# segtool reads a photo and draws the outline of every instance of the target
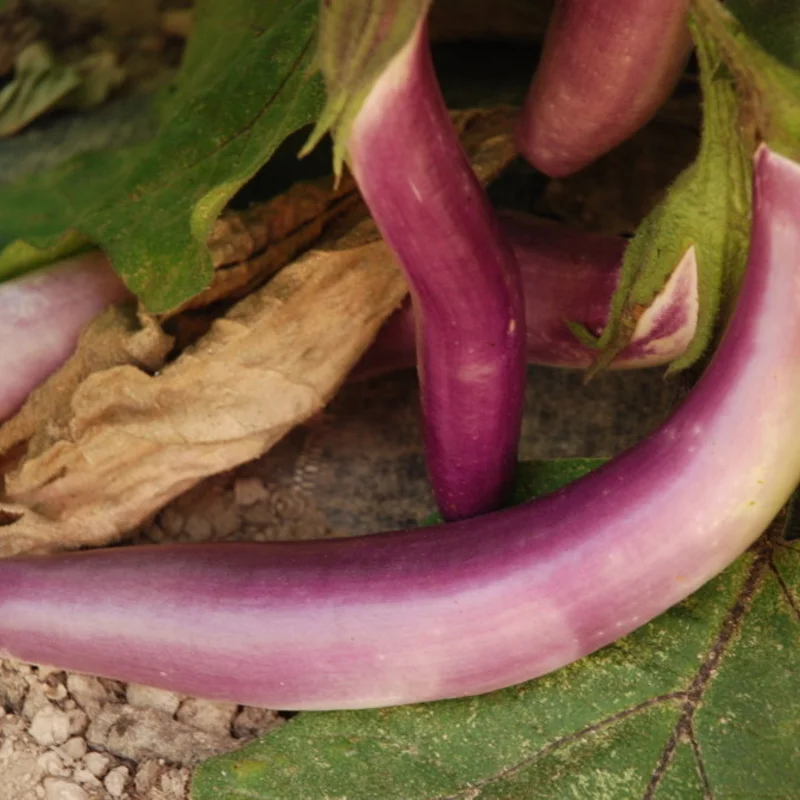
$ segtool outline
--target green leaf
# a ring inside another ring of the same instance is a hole
[[[92,242],[108,252],[116,269],[152,311],[165,311],[203,289],[210,279],[211,265],[205,242],[216,217],[228,200],[268,159],[288,134],[315,119],[324,99],[321,82],[310,77],[318,0],[294,0],[278,3],[247,0],[202,0],[196,8],[196,26],[177,79],[161,98],[161,124],[155,137],[148,143],[116,151],[85,154],[52,171],[35,175],[0,189],[0,229],[6,245],[0,253],[0,277],[7,277]]]
[[[743,121],[774,149],[796,160],[800,160],[800,6],[793,0],[771,0],[767,9],[762,0],[734,0],[723,7],[719,0],[693,0],[694,13],[708,35],[715,39],[725,61],[736,78],[738,91],[742,96]]]
[[[533,498],[554,492],[605,463],[608,459],[600,458],[566,458],[518,463],[512,495],[508,505],[512,506],[521,504]],[[445,521],[437,511],[420,524],[424,527],[441,524]]]
[[[730,310],[745,266],[749,233],[752,142],[739,125],[740,109],[732,76],[721,62],[715,43],[697,25],[693,25],[703,93],[703,120],[701,144],[697,158],[668,189],[664,198],[643,221],[625,252],[619,285],[612,300],[609,323],[595,344],[601,352],[589,375],[607,366],[630,340],[641,310],[651,305],[689,248],[693,246],[698,270],[699,311],[696,333],[686,352],[670,365],[670,371],[685,369],[702,357],[712,342],[719,317]]]
[[[281,729],[238,751],[206,762],[194,773],[193,800],[315,800],[319,798],[358,800],[490,800],[547,800],[653,798],[660,800],[698,800],[709,797],[800,797],[800,705],[795,680],[800,671],[800,545],[783,539],[788,515],[783,513],[760,542],[719,577],[678,606],[635,633],[562,670],[526,684],[476,698],[370,711],[299,714]]]
[[[316,61],[324,78],[328,99],[316,126],[302,152],[307,154],[329,130],[334,138],[334,171],[339,176],[345,154],[347,137],[352,123],[374,84],[389,63],[408,41],[419,22],[427,13],[432,0],[382,0],[366,3],[361,0],[337,0],[323,3],[320,18],[320,34]]]
[[[35,42],[26,47],[17,57],[13,79],[0,90],[0,137],[10,136],[22,129],[32,121],[57,105],[81,84],[81,76],[74,67],[61,65],[55,59],[51,51],[42,42]]]
[[[770,55],[788,67],[800,70],[800,4],[795,0],[769,0],[768,6],[761,0],[727,0],[725,7],[739,21],[749,37]]]

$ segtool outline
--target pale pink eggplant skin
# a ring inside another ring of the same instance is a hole
[[[32,272],[0,284],[0,374],[3,378],[0,388],[0,421],[16,412],[31,391],[62,365],[75,349],[80,333],[88,321],[109,306],[130,296],[122,281],[111,269],[105,256],[98,251],[93,251]]]
[[[216,699],[282,709],[334,709],[385,706],[484,693],[546,674],[619,638],[676,604],[722,570],[758,537],[793,493],[800,470],[800,166],[762,147],[756,156],[754,222],[749,263],[736,309],[713,361],[687,399],[654,434],[593,473],[555,493],[509,510],[441,526],[336,540],[282,543],[174,545],[108,549],[46,557],[20,557],[0,561],[0,650],[22,659]]]
[[[562,177],[578,171],[627,139],[652,118],[671,93],[685,66],[691,43],[687,20],[689,0],[557,0],[545,39],[542,55],[525,101],[517,130],[517,143],[520,151],[533,166],[551,177]]]
[[[378,228],[406,274],[415,311],[417,355],[427,466],[436,501],[445,519],[466,518],[498,508],[508,496],[513,479],[524,403],[525,359],[525,323],[521,283],[512,248],[504,236],[493,208],[472,170],[453,127],[434,73],[424,22],[419,24],[411,37],[377,80],[357,115],[347,137],[348,163]]]
[[[526,322],[525,346],[528,363],[554,367],[580,369],[590,367],[598,352],[575,336],[567,323],[577,323],[598,336],[607,324],[612,298],[618,284],[626,241],[618,237],[576,230],[565,225],[514,212],[501,212],[501,224],[514,250],[521,273]],[[694,250],[690,249],[674,271],[663,290],[639,318],[630,342],[610,364],[610,369],[621,370],[659,366],[671,362],[683,353],[695,335],[699,310],[698,278]],[[360,380],[415,366],[416,360],[415,326],[412,305],[407,302],[388,319],[371,346],[351,373],[351,379]]]

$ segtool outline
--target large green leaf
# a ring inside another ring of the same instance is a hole
[[[203,288],[211,276],[211,266],[205,243],[216,216],[228,200],[268,158],[288,134],[315,119],[324,99],[320,81],[311,75],[318,0],[271,2],[247,0],[201,0],[196,9],[196,26],[177,79],[161,100],[161,125],[151,142],[124,149],[81,156],[54,170],[29,177],[0,190],[0,232],[6,246],[0,253],[0,277],[12,275],[93,241],[108,252],[116,268],[153,311],[167,310]]]
[[[639,631],[579,662],[536,681],[482,697],[374,711],[300,714],[278,731],[239,751],[207,762],[195,772],[193,800],[269,799],[426,800],[561,798],[691,800],[707,797],[800,797],[800,703],[795,686],[800,670],[800,602],[800,546],[784,539],[787,518],[784,514],[756,547],[692,597]],[[550,489],[562,482],[556,468],[536,467]],[[533,474],[526,469],[522,477],[527,482]],[[575,478],[574,464],[565,463]]]

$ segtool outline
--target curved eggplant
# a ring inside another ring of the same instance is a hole
[[[376,224],[408,278],[415,313],[418,368],[427,466],[435,498],[445,520],[469,517],[499,508],[507,497],[513,481],[524,403],[525,366],[525,324],[521,282],[514,255],[494,212],[463,151],[436,81],[424,17],[372,86],[345,136],[350,168]]]
[[[327,709],[373,707],[477,694],[524,681],[556,669],[623,636],[674,605],[722,570],[758,537],[793,492],[800,474],[800,217],[800,166],[762,146],[756,157],[754,225],[748,267],[736,308],[717,353],[688,398],[653,435],[591,474],[557,492],[515,508],[441,526],[347,539],[284,543],[177,545],[107,549],[46,557],[19,557],[0,561],[0,650],[20,658],[208,697],[284,709]]]

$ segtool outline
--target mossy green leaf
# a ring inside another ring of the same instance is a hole
[[[721,62],[716,45],[697,25],[693,25],[703,93],[703,119],[701,144],[697,158],[668,189],[663,199],[644,219],[625,252],[619,284],[612,299],[609,322],[596,344],[599,354],[590,375],[605,367],[629,342],[642,309],[651,305],[689,248],[693,248],[697,267],[699,308],[696,332],[686,351],[669,366],[671,371],[688,368],[703,356],[713,341],[720,317],[724,318],[731,309],[745,265],[749,233],[752,144],[739,123],[740,110],[733,77]]]
[[[800,701],[794,688],[800,669],[800,605],[800,548],[785,539],[788,515],[783,513],[760,542],[714,581],[645,627],[593,655],[543,678],[481,697],[371,711],[298,714],[282,728],[239,751],[205,762],[194,774],[192,800],[334,800],[487,800],[656,798],[660,800],[698,800],[709,797],[800,797]],[[560,464],[531,468],[555,487],[559,482]],[[573,473],[586,471],[573,462]]]
[[[427,13],[432,0],[380,0],[366,3],[361,0],[338,0],[323,3],[320,18],[320,33],[316,62],[324,78],[328,100],[303,152],[312,149],[329,130],[334,138],[334,171],[339,175],[344,160],[350,127],[376,81],[390,62],[408,41],[419,22]]]
[[[736,78],[738,91],[742,99],[742,118],[755,134],[774,149],[796,160],[800,160],[800,5],[794,0],[771,0],[768,6],[761,0],[733,0],[724,6],[717,0],[693,0],[694,13],[708,36],[715,40],[727,65]]]
[[[510,506],[521,504],[534,497],[541,496],[556,491],[605,463],[608,459],[598,458],[565,458],[522,462],[518,463],[512,495],[509,501]],[[423,526],[442,524],[443,520],[440,514],[436,512],[422,522]]]
[[[768,6],[761,0],[726,0],[725,6],[740,23],[749,36],[766,52],[786,66],[800,71],[800,5],[794,0],[769,0]]]
[[[311,74],[318,0],[290,0],[281,3],[244,0],[202,0],[196,6],[196,24],[179,75],[160,99],[161,122],[152,141],[123,149],[85,154],[51,171],[37,174],[0,188],[0,278],[15,274],[91,242],[103,248],[128,284],[154,312],[167,310],[204,288],[211,276],[211,264],[205,243],[214,220],[231,196],[263,165],[289,133],[315,120],[325,98],[321,82]]]

